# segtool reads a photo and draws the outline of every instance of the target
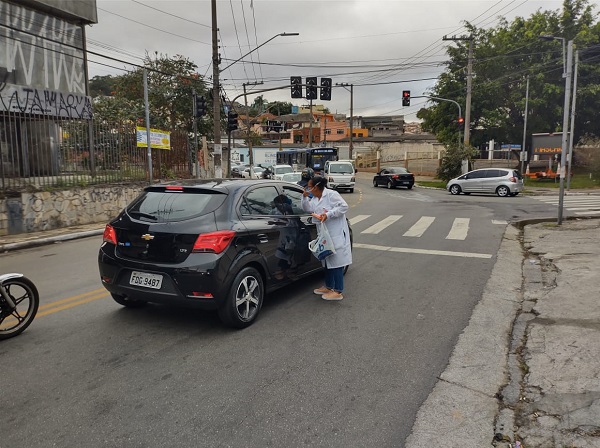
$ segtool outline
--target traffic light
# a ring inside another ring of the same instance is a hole
[[[206,106],[206,102],[204,96],[201,96],[195,95],[194,99],[194,103],[195,107],[194,114],[195,117],[201,117],[205,115],[207,111]]]
[[[310,99],[308,100],[314,99],[312,100],[317,99],[317,78],[315,77],[307,77],[306,80],[306,99]]]
[[[291,84],[291,98],[301,98],[303,97],[302,86],[302,78],[298,76],[293,76],[290,78]]]
[[[327,101],[331,100],[331,95],[332,79],[330,78],[321,78],[320,100],[324,100]]]
[[[227,132],[229,133],[238,129],[238,114],[232,111],[231,110],[228,114],[227,121]]]
[[[405,89],[402,93],[402,105],[405,106],[410,106],[410,91],[406,90]]]
[[[464,118],[462,117],[458,117],[457,122],[458,127],[461,128],[464,126]]]

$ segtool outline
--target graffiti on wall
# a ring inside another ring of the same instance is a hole
[[[0,23],[6,35],[0,47],[0,67],[4,67],[10,75],[9,82],[22,86],[30,86],[45,90],[86,94],[82,26],[70,23],[62,19],[12,3],[0,0]]]
[[[90,97],[68,93],[46,90],[42,90],[26,87],[11,85],[7,85],[4,89],[0,91],[0,110],[15,112],[75,119],[88,119],[92,117],[92,105]]]

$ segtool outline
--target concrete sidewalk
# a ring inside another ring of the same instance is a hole
[[[507,228],[491,277],[466,329],[462,333],[452,355],[448,366],[419,412],[406,446],[410,448],[453,447],[472,447],[583,448],[600,447],[600,219],[581,219],[574,221],[564,221],[561,227],[553,223],[541,223]]]

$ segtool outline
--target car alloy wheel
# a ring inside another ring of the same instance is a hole
[[[219,310],[219,316],[226,325],[236,328],[244,328],[250,325],[256,318],[262,306],[264,295],[264,287],[262,277],[256,269],[250,267],[246,267],[237,274],[233,282],[227,297],[223,305]]]
[[[387,185],[386,185],[388,189],[390,189],[394,188],[393,184],[391,180],[388,180]]]
[[[455,184],[451,186],[449,190],[452,195],[457,195],[461,193],[461,189],[459,185],[457,185]]]
[[[508,187],[504,186],[499,186],[496,191],[496,194],[500,197],[505,197],[509,195],[510,193],[510,191]]]

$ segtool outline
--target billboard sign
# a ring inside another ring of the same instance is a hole
[[[532,149],[534,155],[549,155],[560,154],[562,149],[562,133],[542,133],[538,134],[532,134]]]

